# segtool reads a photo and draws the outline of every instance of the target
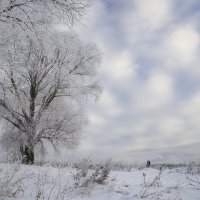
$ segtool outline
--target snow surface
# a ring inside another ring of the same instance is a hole
[[[77,169],[69,167],[61,168],[56,168],[49,166],[34,166],[18,165],[0,164],[0,199],[10,200],[14,199],[23,200],[44,200],[48,199],[53,200],[59,199],[60,200],[127,200],[148,199],[155,200],[157,199],[162,200],[200,200],[200,176],[196,175],[186,174],[186,168],[165,169],[159,170],[151,168],[137,169],[133,169],[130,171],[111,171],[108,179],[106,183],[102,185],[95,183],[91,183],[86,187],[75,187],[75,181],[73,178],[73,174],[77,173]]]

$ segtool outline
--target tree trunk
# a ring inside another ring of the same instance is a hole
[[[30,146],[25,145],[24,147],[22,146],[21,145],[20,150],[22,157],[22,164],[33,164],[34,162],[34,152],[33,148],[28,147]]]

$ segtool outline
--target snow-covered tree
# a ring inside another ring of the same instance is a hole
[[[15,147],[25,158],[24,163],[33,162],[34,158],[33,155],[35,147],[40,144],[43,145],[46,140],[56,148],[57,144],[66,144],[70,147],[77,143],[79,133],[85,121],[84,113],[82,107],[84,101],[90,96],[98,97],[100,89],[94,78],[99,60],[99,52],[95,45],[82,43],[74,33],[61,34],[53,33],[46,36],[47,42],[45,41],[41,47],[33,42],[25,45],[15,43],[5,50],[5,55],[1,55],[0,78],[0,114],[6,126],[4,126],[3,143],[5,147]]]
[[[98,64],[100,60],[100,54],[98,49],[95,45],[82,42],[74,32],[70,31],[63,33],[58,33],[53,27],[50,20],[56,21],[61,15],[65,19],[70,20],[77,19],[83,15],[88,4],[86,0],[4,0],[0,2],[0,35],[0,116],[2,120],[3,128],[3,132],[1,142],[5,149],[13,148],[16,154],[21,156],[23,163],[34,163],[34,150],[37,146],[43,149],[45,144],[49,143],[55,148],[62,144],[69,148],[74,147],[77,143],[79,138],[79,134],[86,121],[84,110],[85,103],[90,96],[98,97],[101,90],[95,79]]]

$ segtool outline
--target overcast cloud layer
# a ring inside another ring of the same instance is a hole
[[[104,159],[111,157],[115,160],[143,161],[147,159],[158,161],[169,162],[194,160],[198,158],[200,151],[200,50],[200,4],[199,0],[95,0],[91,9],[89,19],[85,26],[80,27],[81,36],[84,40],[96,42],[102,50],[103,60],[100,70],[100,80],[104,91],[100,100],[96,103],[89,106],[89,115],[90,123],[85,132],[80,146],[78,150],[72,153],[72,157],[83,156],[90,156],[95,158]]]

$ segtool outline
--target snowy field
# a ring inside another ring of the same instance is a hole
[[[0,164],[0,199],[11,200],[11,199],[26,200],[66,200],[74,199],[75,200],[127,200],[148,199],[157,200],[155,199],[164,200],[200,200],[200,176],[196,173],[188,173],[188,168],[184,167],[180,168],[167,169],[167,168],[161,170],[150,168],[139,169],[133,168],[128,171],[127,170],[121,171],[111,170],[109,171],[108,166],[98,167],[98,170],[86,168],[83,164],[81,168],[77,169],[70,167],[65,167],[39,166],[35,166]],[[102,172],[105,179],[101,180]]]

